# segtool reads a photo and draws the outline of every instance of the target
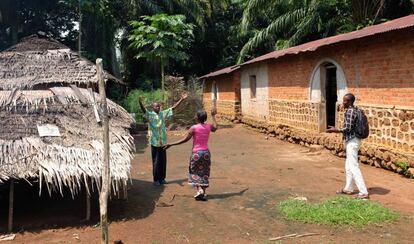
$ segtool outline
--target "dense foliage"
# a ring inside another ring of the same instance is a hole
[[[374,24],[414,13],[413,0],[201,0],[197,1],[189,0],[14,0],[1,0],[0,5],[0,50],[4,50],[26,36],[41,31],[54,38],[65,43],[75,50],[81,50],[83,56],[93,60],[97,57],[103,57],[105,68],[129,84],[129,90],[134,89],[148,90],[161,88],[160,75],[161,71],[160,60],[149,58],[136,59],[137,54],[143,56],[142,51],[134,47],[134,31],[145,18],[169,18],[176,15],[185,17],[184,24],[192,26],[192,35],[183,36],[180,42],[185,48],[170,53],[169,64],[165,66],[165,73],[187,77],[201,75],[216,69],[234,64],[268,52],[325,37],[362,28]],[[126,96],[125,90],[121,91],[112,90],[110,94],[114,96]]]

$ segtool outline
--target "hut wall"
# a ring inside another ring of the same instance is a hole
[[[268,79],[268,67],[266,63],[260,63],[258,64],[250,65],[241,69],[241,104],[242,116],[244,120],[251,120],[263,122],[267,120],[269,116],[268,96],[269,92]],[[255,85],[251,84],[255,82]]]
[[[240,116],[240,74],[237,70],[235,72],[205,79],[203,97],[204,108],[208,111],[210,111],[212,107],[213,93],[212,94],[213,84],[215,84],[218,90],[217,95],[217,107],[218,117],[223,118],[229,120],[237,120]]]
[[[409,174],[414,174],[414,28],[389,32],[375,36],[321,48],[316,51],[288,56],[266,62],[268,66],[268,98],[267,107],[269,115],[266,119],[257,117],[257,111],[253,109],[245,109],[244,105],[250,103],[243,94],[243,74],[242,78],[242,96],[243,122],[276,134],[282,139],[304,144],[320,144],[340,155],[344,155],[343,146],[340,137],[323,133],[327,126],[326,93],[324,85],[315,85],[315,71],[320,66],[333,64],[337,70],[337,102],[334,117],[335,126],[342,126],[343,112],[339,106],[345,93],[350,91],[357,96],[357,105],[363,109],[368,116],[371,130],[369,138],[364,141],[361,151],[361,161],[377,166]],[[242,71],[258,65],[252,64],[242,67]],[[324,79],[325,73],[320,73],[318,79]],[[401,168],[401,163],[409,166]]]

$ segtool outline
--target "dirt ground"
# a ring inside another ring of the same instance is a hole
[[[110,241],[121,239],[124,243],[268,243],[268,238],[295,233],[299,234],[313,232],[320,235],[282,241],[285,243],[414,243],[414,181],[384,170],[362,165],[362,170],[371,193],[371,200],[382,204],[400,213],[402,217],[397,223],[368,226],[363,228],[351,227],[333,227],[299,223],[285,220],[275,209],[276,204],[291,197],[306,196],[311,203],[335,196],[335,191],[341,188],[344,182],[343,159],[336,157],[325,151],[310,152],[307,148],[270,138],[237,124],[221,129],[211,136],[210,145],[212,156],[211,186],[208,190],[208,202],[196,202],[192,197],[195,190],[186,184],[188,161],[191,147],[191,143],[171,148],[168,152],[168,167],[167,179],[170,183],[164,187],[152,186],[152,167],[150,161],[150,151],[146,144],[145,135],[137,136],[137,154],[133,161],[132,180],[127,201],[116,200],[110,203]],[[80,197],[74,199],[38,198],[26,192],[20,204],[16,206],[16,229],[20,231],[12,243],[98,243],[100,228],[92,226],[98,222],[96,195],[94,199],[94,213],[92,222],[84,224],[78,222],[84,214],[84,199]],[[4,231],[6,214],[2,204],[0,231]],[[170,140],[178,138],[172,134]]]

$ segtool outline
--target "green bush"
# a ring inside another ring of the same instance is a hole
[[[162,102],[162,92],[161,90],[149,91],[137,90],[133,90],[129,92],[125,102],[124,103],[128,112],[137,114],[136,115],[136,119],[137,123],[142,122],[144,122],[142,112],[139,106],[139,98],[140,96],[144,97],[144,105],[146,105],[148,109],[150,109],[150,105],[154,102]]]

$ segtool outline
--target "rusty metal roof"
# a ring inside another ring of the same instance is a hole
[[[212,77],[224,74],[227,74],[232,72],[240,68],[240,65],[235,65],[231,66],[215,71],[201,77],[199,77],[199,79],[208,78],[208,77]]]
[[[336,43],[358,39],[383,33],[401,29],[408,28],[414,26],[414,15],[411,15],[404,17],[393,20],[380,24],[367,27],[363,29],[347,33],[325,38],[303,44],[289,48],[272,52],[258,57],[246,62],[240,65],[245,65],[262,61],[270,59],[275,59],[286,55],[293,54],[297,54],[303,52],[314,51],[321,47],[331,45]]]
[[[405,17],[400,18],[376,25],[367,27],[363,29],[322,39],[317,40],[289,48],[272,52],[258,57],[241,64],[228,67],[210,73],[199,78],[207,78],[230,73],[240,68],[240,66],[246,65],[266,60],[279,58],[286,55],[297,54],[304,52],[314,51],[321,47],[331,45],[336,43],[358,39],[379,34],[402,29],[412,27],[414,26],[414,15],[410,15]]]

